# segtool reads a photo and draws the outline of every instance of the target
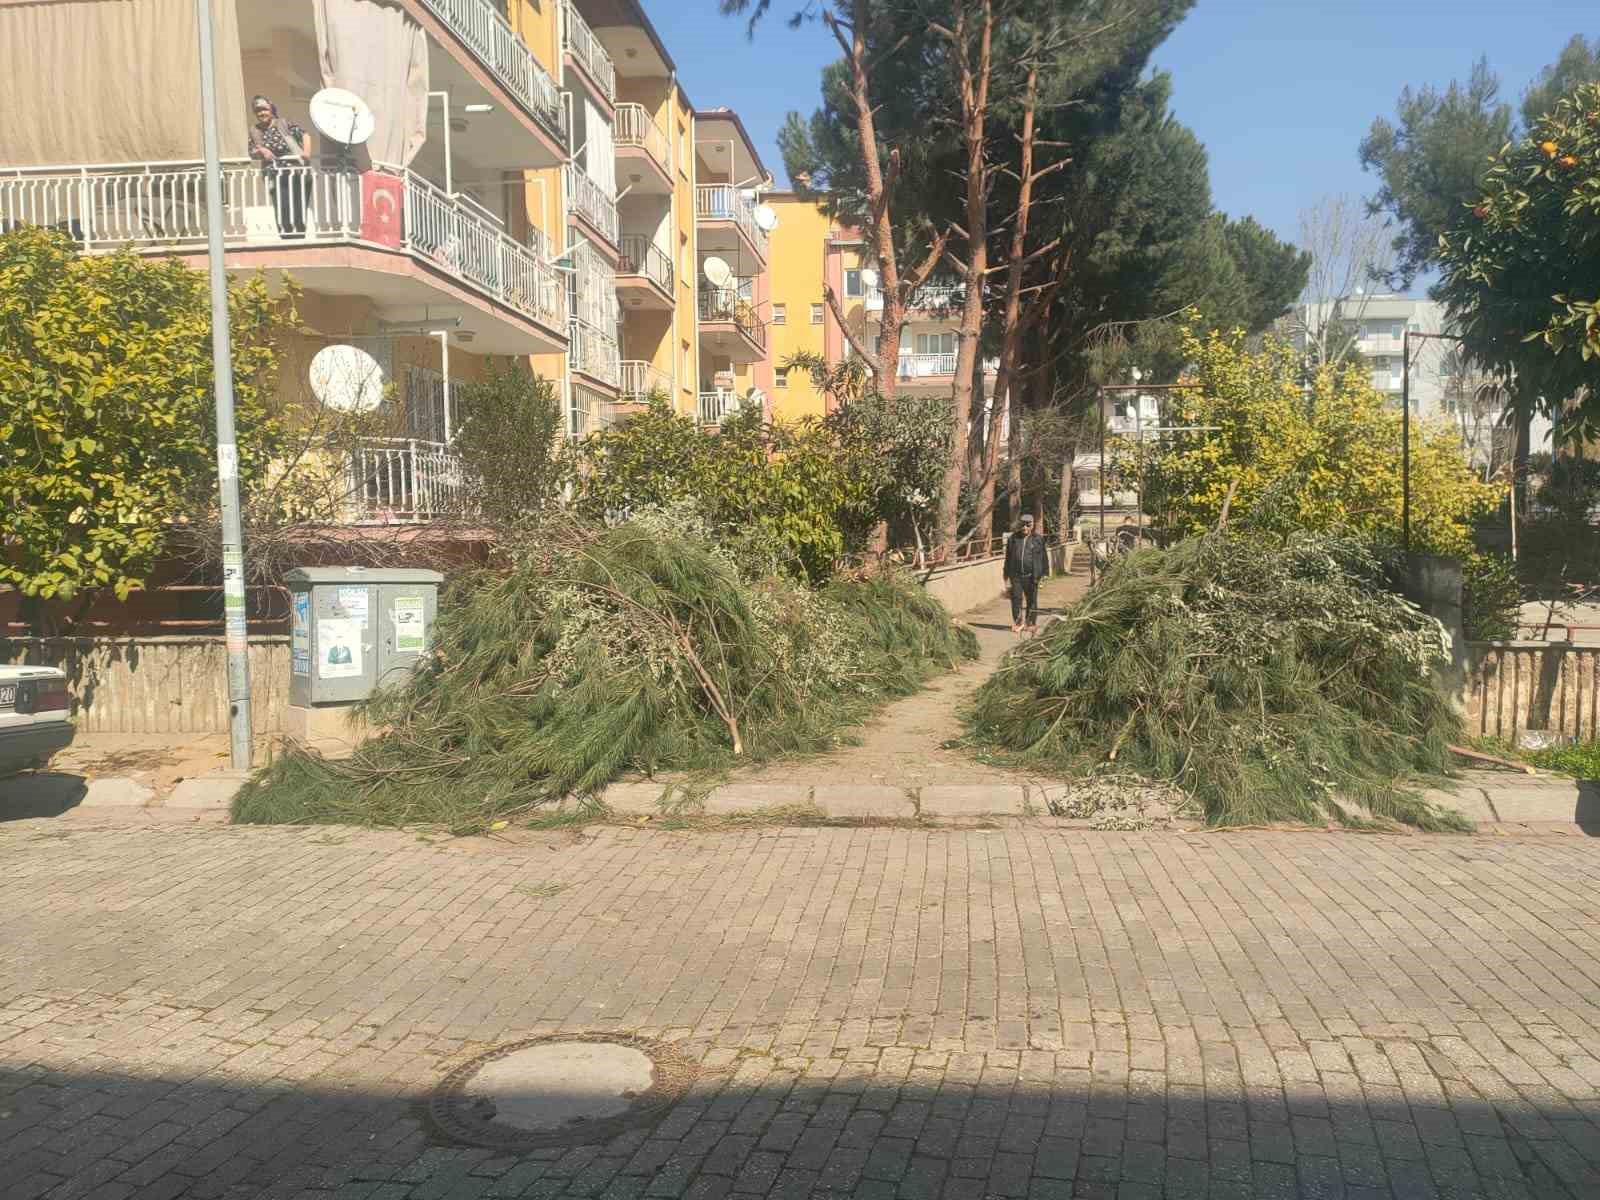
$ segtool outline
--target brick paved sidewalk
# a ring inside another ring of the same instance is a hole
[[[1346,1197],[1596,1197],[1600,1188],[1600,843],[1574,838],[791,829],[705,836],[612,829],[512,846],[483,840],[435,845],[398,833],[165,825],[105,826],[31,820],[0,824],[0,1196],[8,1200],[347,1197],[369,1200],[472,1200],[477,1197]],[[416,1106],[452,1065],[493,1044],[558,1030],[615,1030],[672,1041],[703,1066],[692,1092],[658,1125],[597,1146],[512,1156],[427,1143]]]
[[[960,616],[977,634],[980,657],[933,681],[922,691],[893,703],[861,731],[860,742],[829,754],[733,772],[729,781],[735,784],[778,784],[808,786],[871,785],[913,788],[929,785],[1015,784],[1026,775],[979,762],[966,752],[945,745],[963,732],[958,712],[1020,638],[1011,632],[1010,600],[1002,599]],[[1088,586],[1088,575],[1081,573],[1046,580],[1040,589],[1041,612],[1051,615],[1081,596]]]

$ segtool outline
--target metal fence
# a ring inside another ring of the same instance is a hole
[[[441,443],[414,439],[369,439],[353,452],[351,493],[357,505],[357,520],[365,522],[398,523],[424,522],[465,511],[466,483],[462,459]]]
[[[572,55],[595,81],[608,101],[614,102],[616,93],[615,67],[612,60],[590,27],[570,0],[565,0],[563,7],[563,49]]]
[[[674,278],[673,264],[670,256],[649,238],[637,235],[625,235],[620,242],[621,260],[617,274],[644,275],[668,292],[672,293]]]
[[[574,318],[569,325],[569,359],[573,368],[614,387],[621,384],[621,369],[620,350],[616,339],[595,326]]]
[[[746,296],[748,288],[702,288],[698,295],[698,314],[701,321],[731,323],[750,340],[763,349],[766,345],[766,326],[756,315],[754,304]]]
[[[648,362],[640,360],[630,360],[621,362],[621,395],[624,400],[635,402],[645,401],[656,391],[671,397],[673,390],[671,378]]]
[[[565,143],[567,122],[557,85],[491,0],[422,0],[426,7],[440,19],[539,123]]]
[[[713,221],[724,220],[734,222],[762,257],[767,257],[769,235],[755,223],[755,204],[740,189],[724,184],[696,186],[696,215],[698,221]]]
[[[575,163],[567,163],[564,168],[565,193],[569,206],[584,218],[610,242],[615,243],[618,238],[619,223],[615,199],[597,182]]]

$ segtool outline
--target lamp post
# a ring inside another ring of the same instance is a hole
[[[250,769],[252,753],[251,695],[248,662],[246,598],[227,284],[224,255],[223,198],[217,117],[211,0],[196,0],[203,150],[205,162],[208,269],[210,293],[218,468],[222,525],[222,571],[230,725],[231,767],[240,771]]]
[[[1464,341],[1462,336],[1414,331],[1408,327],[1402,334],[1402,544],[1408,568],[1412,557],[1410,468],[1411,413],[1409,395],[1409,382],[1411,357],[1410,346],[1412,341],[1439,340],[1460,343]]]

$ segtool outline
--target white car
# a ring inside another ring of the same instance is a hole
[[[43,768],[52,756],[69,745],[76,730],[70,718],[70,694],[66,674],[54,667],[0,665],[0,777],[31,768]]]

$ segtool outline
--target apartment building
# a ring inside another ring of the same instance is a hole
[[[697,113],[678,82],[675,65],[636,0],[214,0],[227,269],[296,282],[304,331],[287,350],[282,387],[312,404],[306,366],[323,346],[351,345],[368,354],[400,436],[373,441],[352,466],[355,523],[425,521],[448,510],[462,474],[449,446],[462,417],[460,388],[498,360],[524,362],[557,383],[574,437],[628,416],[653,392],[666,393],[679,411],[715,418],[719,388],[739,404],[772,384],[765,346],[768,213],[758,200],[770,181],[737,114],[721,109]],[[37,109],[9,112],[0,127],[0,229],[26,223],[65,229],[89,253],[127,247],[205,267],[207,228],[194,6],[191,0],[90,0],[79,4],[0,5],[0,42],[40,51],[18,59],[20,94],[37,97]],[[365,138],[332,137],[311,118],[312,97],[328,87],[356,93],[372,114]],[[274,136],[310,140],[267,168],[250,150],[256,95],[275,102]],[[710,285],[702,267],[713,256],[729,267],[725,284]]]
[[[783,368],[795,353],[807,351],[834,365],[857,353],[857,346],[878,355],[884,299],[875,272],[875,260],[860,231],[830,220],[816,201],[780,190],[768,199],[779,220],[773,239],[773,341],[774,413],[788,419],[825,413],[828,400],[814,386],[807,372]],[[961,285],[937,278],[921,287],[913,297],[895,366],[898,390],[911,394],[951,394],[955,377],[960,309],[964,293]],[[824,300],[829,287],[840,303],[837,314]],[[992,384],[997,362],[984,363],[987,384]]]

